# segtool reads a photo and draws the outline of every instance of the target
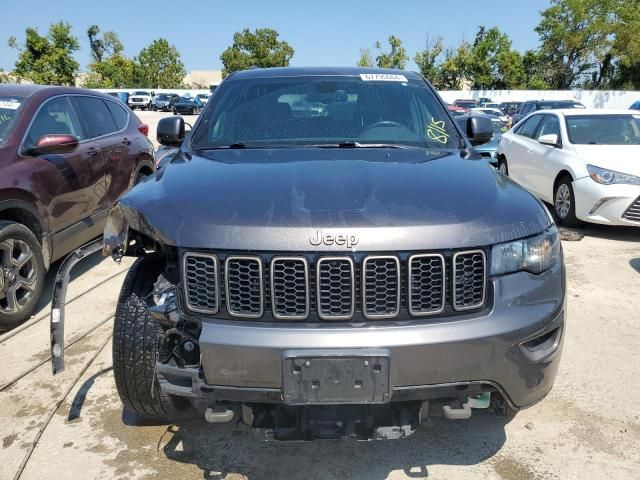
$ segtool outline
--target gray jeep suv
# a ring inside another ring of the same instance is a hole
[[[123,196],[110,213],[105,233],[105,251],[116,257],[139,256],[122,287],[115,322],[113,354],[116,385],[125,407],[147,417],[171,416],[191,403],[211,422],[239,421],[252,426],[274,439],[331,437],[388,438],[408,435],[431,414],[461,420],[482,409],[509,415],[542,399],[551,389],[560,362],[565,316],[565,275],[558,232],[543,204],[490,166],[471,147],[491,139],[491,120],[471,116],[462,132],[433,88],[419,74],[395,70],[340,68],[304,69],[252,69],[229,76],[220,86],[188,135],[181,117],[163,118],[158,127],[158,141],[175,149],[155,175]]]

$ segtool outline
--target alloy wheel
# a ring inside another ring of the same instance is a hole
[[[567,217],[570,211],[571,205],[571,196],[569,188],[566,184],[562,183],[558,188],[556,192],[555,201],[555,206],[556,214],[562,219]]]
[[[32,250],[25,241],[13,238],[7,238],[0,243],[0,312],[10,314],[18,313],[28,305],[35,291],[37,283],[37,268],[36,259]]]

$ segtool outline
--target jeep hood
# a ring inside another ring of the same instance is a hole
[[[190,248],[276,251],[345,250],[345,245],[325,244],[312,246],[309,239],[322,235],[343,235],[358,238],[353,250],[375,251],[421,250],[478,247],[511,240],[539,233],[549,226],[550,220],[542,205],[527,192],[491,168],[485,161],[466,160],[457,153],[445,152],[436,154],[419,149],[307,149],[270,150],[212,150],[199,156],[181,152],[157,174],[121,197],[108,222],[115,231],[130,227],[166,244]],[[105,234],[107,251],[117,243],[117,236]]]

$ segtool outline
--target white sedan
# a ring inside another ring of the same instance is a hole
[[[576,226],[582,221],[602,224],[640,226],[640,113],[628,110],[598,110],[574,109],[570,110],[544,110],[531,114],[503,135],[498,146],[498,168],[539,198],[553,205],[559,224],[566,226]]]

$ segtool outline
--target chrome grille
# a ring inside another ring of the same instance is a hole
[[[364,258],[362,269],[363,274],[362,279],[363,313],[367,318],[387,318],[394,317],[399,313],[400,305],[400,263],[397,257],[391,256],[372,256]]]
[[[453,308],[459,311],[477,308],[484,303],[485,293],[485,256],[484,252],[480,250],[475,251],[461,252],[454,254],[453,259]]]
[[[277,257],[272,260],[270,272],[271,302],[273,315],[277,319],[301,320],[307,318],[309,313],[309,286],[308,265],[305,258],[295,257]]]
[[[353,260],[349,257],[326,257],[318,260],[317,265],[317,309],[319,317],[326,320],[344,320],[349,319],[353,316],[355,309],[355,268]]]
[[[262,261],[259,257],[241,256],[231,256],[226,259],[225,266],[225,279],[227,310],[229,315],[237,317],[258,318],[263,315],[263,284]]]
[[[631,206],[627,209],[623,215],[624,219],[633,221],[640,222],[640,198],[639,196]]]
[[[186,253],[183,258],[183,267],[184,273],[183,278],[186,295],[186,302],[189,309],[196,312],[214,314],[218,312],[219,308],[218,276],[219,270],[217,257],[209,254],[191,253]]]
[[[408,308],[411,314],[415,316],[422,316],[440,313],[444,310],[445,304],[445,260],[443,256],[439,254],[423,254],[411,256],[408,261]]]

